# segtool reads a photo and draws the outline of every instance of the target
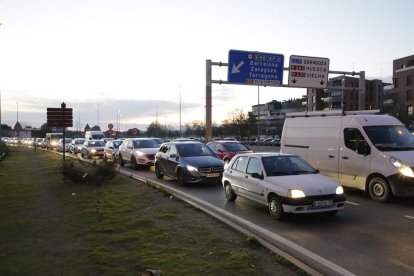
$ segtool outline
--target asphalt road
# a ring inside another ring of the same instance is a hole
[[[123,168],[133,174],[169,185],[179,190],[189,194],[246,220],[250,223],[277,234],[297,244],[331,262],[357,275],[414,275],[414,198],[399,198],[390,203],[382,203],[374,202],[360,191],[346,190],[347,204],[336,216],[329,216],[321,214],[301,215],[292,216],[286,221],[281,222],[273,220],[268,213],[267,207],[238,197],[235,202],[228,202],[225,197],[221,185],[197,184],[180,186],[173,180],[166,178],[162,180],[156,179],[154,172],[143,169],[135,170],[127,166]],[[256,151],[279,151],[277,147],[267,147],[251,146]]]

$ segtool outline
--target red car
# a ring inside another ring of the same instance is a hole
[[[207,144],[208,147],[220,158],[226,163],[228,163],[236,154],[243,153],[251,153],[253,152],[250,148],[243,144],[237,141],[215,141]]]

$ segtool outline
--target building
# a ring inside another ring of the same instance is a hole
[[[393,61],[393,79],[395,99],[395,115],[403,122],[407,125],[413,126],[414,116],[414,55],[404,57]]]
[[[281,135],[282,130],[285,118],[286,118],[286,113],[293,112],[298,112],[307,110],[303,103],[303,99],[290,99],[282,102],[274,100],[270,101],[265,104],[253,105],[252,108],[252,113],[255,117],[258,124],[258,135],[265,137],[273,137],[276,135]]]
[[[329,89],[319,89],[307,88],[307,98],[306,107],[308,111],[327,110],[339,109],[346,110],[359,110],[359,86],[360,82],[359,78],[344,76],[337,76],[339,77],[330,78],[328,85]],[[375,79],[373,80],[365,80],[365,105],[364,109],[368,110],[375,109],[383,109],[384,92],[384,86],[385,86],[390,84],[384,83],[380,80]],[[342,88],[353,88],[356,90],[346,90]]]

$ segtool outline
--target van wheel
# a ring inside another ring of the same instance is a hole
[[[155,174],[157,178],[158,179],[162,179],[163,177],[163,175],[158,164],[156,162],[155,167]]]
[[[230,184],[227,184],[224,189],[225,195],[227,199],[227,200],[232,201],[234,201],[237,197],[237,195],[232,188]]]
[[[268,205],[269,209],[269,212],[272,217],[277,220],[282,220],[286,218],[287,216],[288,215],[284,212],[283,207],[280,201],[277,197],[272,197],[269,201]]]
[[[387,181],[380,177],[374,177],[369,183],[369,193],[372,199],[376,201],[385,202],[389,200],[391,196],[391,190]]]

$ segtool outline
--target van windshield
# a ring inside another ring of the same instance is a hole
[[[399,151],[414,150],[414,136],[403,126],[365,126],[364,129],[369,138],[376,148],[382,151]]]

